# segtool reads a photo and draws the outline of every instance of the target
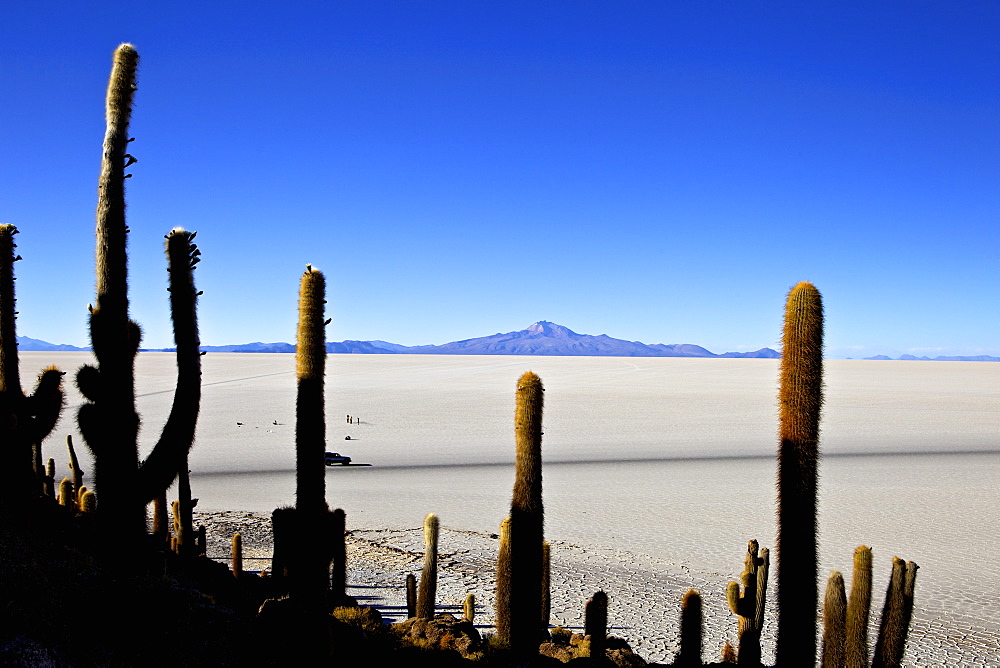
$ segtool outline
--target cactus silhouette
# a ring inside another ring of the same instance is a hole
[[[331,574],[331,597],[335,606],[342,605],[346,596],[347,565],[346,548],[346,515],[343,509],[337,508],[331,514],[332,565]]]
[[[516,658],[536,654],[543,632],[538,623],[542,607],[542,568],[544,533],[543,524],[541,438],[542,434],[543,388],[540,377],[529,371],[520,377],[517,384],[515,418],[516,466],[510,516],[509,636],[511,649]]]
[[[897,668],[901,665],[912,611],[914,589],[917,567],[913,562],[907,562],[894,556],[891,576],[885,600],[872,664],[872,668]]]
[[[809,666],[816,663],[817,557],[817,502],[816,498],[819,426],[822,397],[823,310],[820,293],[811,283],[801,282],[790,290],[786,303],[779,393],[780,443],[778,454],[778,619],[776,661],[778,668]]]
[[[436,595],[439,525],[439,520],[436,514],[432,513],[426,516],[424,523],[424,531],[425,549],[423,567],[418,590],[416,616],[421,618],[430,619],[434,617]]]
[[[869,641],[868,630],[872,591],[872,573],[873,565],[871,547],[859,546],[855,551],[853,558],[853,566],[852,583],[846,613],[844,665],[848,668],[867,668],[869,664],[869,654],[868,645]]]
[[[686,668],[703,665],[701,656],[702,652],[703,619],[702,602],[700,594],[692,588],[683,596],[681,606],[680,635],[680,648],[675,660],[675,666]]]
[[[417,585],[416,576],[412,573],[407,573],[405,580],[406,601],[407,613],[407,618],[412,618],[416,617],[417,595]]]
[[[101,496],[98,512],[100,529],[108,554],[119,552],[123,561],[129,552],[115,549],[120,540],[134,548],[143,542],[146,528],[145,506],[173,483],[193,442],[200,401],[200,359],[193,271],[201,253],[192,242],[196,234],[177,228],[167,235],[170,305],[173,324],[178,372],[172,407],[161,434],[149,456],[140,464],[137,444],[139,420],[135,407],[134,363],[140,340],[139,326],[129,319],[125,202],[125,167],[135,160],[126,152],[138,54],[130,44],[121,44],[115,52],[107,94],[107,130],[104,142],[97,212],[97,301],[90,314],[90,335],[97,366],[86,365],[77,372],[77,386],[88,401],[77,413],[80,430],[94,455],[96,487]]]
[[[39,446],[56,424],[63,405],[62,374],[54,365],[41,372],[34,394],[25,396],[21,385],[16,334],[16,317],[13,264],[22,258],[15,255],[14,237],[18,232],[14,225],[4,224],[0,226],[0,441],[4,446],[4,455],[8,475],[6,483],[2,488],[3,507],[11,512],[9,517],[27,521],[24,512],[28,504],[41,490],[41,477],[38,471],[41,456]]]
[[[738,633],[739,637],[738,664],[744,666],[760,666],[761,649],[760,638],[763,623],[764,601],[769,563],[769,554],[766,548],[759,555],[759,543],[750,539],[744,561],[744,570],[741,574],[742,592],[740,588],[740,583],[730,582],[727,587],[726,593],[729,606],[732,612],[738,615]]]
[[[828,578],[823,609],[823,636],[821,658],[821,667],[826,668],[843,668],[845,659],[846,631],[846,594],[843,576],[839,571],[833,570]]]
[[[585,621],[584,636],[590,636],[590,657],[594,658],[603,659],[607,641],[608,603],[608,595],[603,591],[597,591],[585,605]]]

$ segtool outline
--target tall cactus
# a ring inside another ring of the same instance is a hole
[[[16,335],[16,317],[13,264],[21,257],[15,255],[14,235],[19,232],[14,225],[4,224],[0,226],[0,441],[5,447],[4,457],[7,464],[8,478],[3,488],[3,506],[14,517],[23,517],[23,511],[27,503],[41,491],[40,477],[36,473],[35,455],[40,453],[36,446],[49,434],[58,420],[63,405],[62,374],[56,367],[50,366],[41,373],[34,394],[26,397],[21,386]]]
[[[496,595],[494,603],[495,615],[494,624],[497,638],[504,644],[509,645],[510,641],[510,589],[511,585],[510,534],[510,517],[508,516],[500,523],[496,581]]]
[[[817,476],[819,425],[822,400],[823,307],[819,291],[809,282],[801,282],[790,290],[786,304],[779,394],[780,444],[778,455],[778,620],[776,657],[779,668],[807,666],[816,664],[817,556]]]
[[[100,496],[98,514],[103,543],[110,552],[119,552],[123,561],[128,551],[116,550],[118,538],[133,548],[142,542],[146,528],[145,506],[173,483],[193,442],[199,408],[201,371],[193,271],[201,253],[192,242],[195,235],[177,227],[167,237],[170,299],[178,372],[172,407],[161,434],[150,455],[140,465],[138,447],[139,418],[135,406],[134,364],[140,341],[140,327],[129,318],[125,202],[125,168],[136,160],[127,153],[129,120],[135,87],[138,54],[131,44],[121,44],[115,52],[107,94],[107,123],[98,193],[97,222],[97,299],[90,315],[90,335],[97,366],[86,365],[77,372],[77,386],[88,401],[77,413],[80,430],[94,455],[96,488]]]
[[[542,637],[539,620],[542,603],[541,591],[544,530],[542,491],[542,464],[541,449],[543,398],[544,389],[540,378],[530,370],[519,377],[516,393],[515,427],[516,449],[516,468],[510,515],[510,568],[509,625],[510,645],[515,657],[527,657],[536,654]]]
[[[325,341],[325,327],[329,321],[324,318],[325,292],[325,277],[319,270],[308,265],[300,280],[298,325],[296,349],[297,396],[296,411],[296,509],[300,511],[324,511],[328,508],[325,496],[325,419],[324,386],[326,352]]]
[[[437,514],[431,513],[426,516],[423,527],[425,547],[423,567],[419,583],[416,611],[416,616],[425,619],[430,619],[434,617],[436,598],[438,558],[439,521]]]
[[[330,565],[333,557],[334,514],[329,511],[325,491],[325,411],[324,392],[326,351],[325,342],[325,326],[330,322],[324,317],[325,294],[325,278],[319,270],[308,264],[300,280],[296,350],[297,395],[296,404],[296,504],[294,509],[276,509],[272,515],[275,539],[275,557],[282,553],[282,565],[287,569],[291,597],[308,608],[329,607],[329,594],[331,583]]]

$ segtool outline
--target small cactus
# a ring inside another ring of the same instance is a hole
[[[337,606],[346,596],[347,569],[346,536],[346,515],[343,509],[337,508],[331,514],[331,530],[332,558],[331,581],[331,596]]]
[[[913,562],[906,562],[898,557],[894,557],[891,576],[885,600],[872,664],[872,668],[898,668],[902,663],[913,605],[913,597],[917,565]]]
[[[701,657],[702,651],[703,621],[702,600],[700,594],[691,588],[682,598],[681,607],[680,636],[680,649],[676,657],[675,665],[681,668],[703,666]]]
[[[238,532],[233,535],[231,543],[231,564],[233,576],[238,579],[242,578],[243,572],[243,555],[242,536]]]
[[[843,668],[845,659],[846,633],[846,594],[843,576],[839,571],[833,570],[828,579],[823,609],[823,621],[824,625],[821,658],[821,668]]]
[[[761,654],[760,639],[763,621],[764,601],[769,563],[769,553],[766,548],[759,553],[759,543],[750,539],[744,561],[744,570],[741,575],[742,591],[738,582],[732,582],[728,584],[726,592],[728,604],[732,612],[738,615],[738,631],[739,639],[738,664],[746,666],[759,666]]]
[[[603,591],[597,591],[585,605],[585,621],[584,636],[590,636],[590,658],[603,658],[607,642],[608,604],[608,595]]]
[[[63,478],[59,484],[58,503],[62,506],[76,510],[75,494],[72,481],[68,478]]]
[[[473,624],[475,617],[476,606],[475,601],[475,595],[472,593],[468,593],[463,603],[463,615],[465,620]]]
[[[497,562],[495,610],[495,620],[494,624],[498,640],[505,645],[510,645],[510,583],[511,575],[510,568],[511,564],[510,557],[510,517],[508,516],[501,522],[499,530],[499,540]]]
[[[416,617],[417,603],[417,585],[416,576],[412,573],[407,573],[405,580],[406,601],[407,611],[407,618],[412,618]]]
[[[853,558],[853,571],[851,588],[846,611],[845,642],[845,667],[850,668],[867,668],[869,664],[869,637],[868,632],[872,590],[872,574],[873,568],[872,551],[870,547],[862,545],[856,548]]]

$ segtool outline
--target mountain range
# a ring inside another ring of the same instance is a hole
[[[423,354],[588,356],[639,357],[750,358],[780,358],[780,353],[768,347],[750,352],[728,352],[717,354],[695,344],[650,344],[613,338],[604,334],[598,335],[579,334],[564,326],[540,320],[523,330],[468,339],[437,345],[407,346],[379,340],[326,342],[327,353],[372,354]],[[215,346],[203,345],[200,349],[205,352],[273,353],[295,353],[295,344],[283,342],[268,343],[254,342],[250,343]],[[82,351],[88,349],[62,344],[53,344],[27,337],[18,337],[19,348],[23,351]],[[902,355],[898,360],[951,361],[1000,361],[998,357],[985,356],[941,356],[933,358]],[[864,358],[871,360],[890,360],[886,355]],[[174,349],[164,348],[151,350],[168,352]]]

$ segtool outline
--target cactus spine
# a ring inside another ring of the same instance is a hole
[[[844,667],[846,638],[846,594],[843,576],[839,571],[833,570],[828,579],[823,610],[823,620],[824,624],[821,661],[822,668],[839,668]]]
[[[421,618],[430,619],[434,617],[436,595],[439,525],[438,515],[431,513],[426,516],[423,527],[424,533],[425,549],[423,567],[419,584],[417,600],[416,616]]]
[[[680,637],[680,648],[675,661],[676,666],[685,668],[698,666],[702,666],[702,645],[703,623],[702,600],[699,593],[692,588],[683,596],[681,606]]]
[[[760,644],[769,561],[769,552],[765,548],[758,557],[759,543],[750,539],[744,561],[744,570],[741,574],[742,593],[738,582],[729,582],[726,592],[728,604],[732,612],[738,615],[738,631],[739,639],[738,664],[746,666],[760,666],[761,648]]]
[[[536,653],[542,637],[538,622],[542,605],[541,587],[544,532],[543,523],[541,435],[542,437],[543,388],[540,377],[529,371],[520,377],[517,385],[515,418],[516,468],[510,515],[510,530],[509,629],[510,645],[515,657],[531,656]]]
[[[778,455],[778,630],[776,658],[780,668],[814,665],[816,661],[817,557],[817,475],[819,426],[822,397],[823,310],[820,293],[811,283],[801,282],[790,290],[786,304],[779,398],[780,444]]]
[[[16,334],[16,315],[13,265],[21,256],[15,256],[14,236],[19,232],[13,225],[3,224],[0,228],[0,439],[3,443],[9,476],[7,484],[3,486],[3,507],[11,512],[12,518],[25,519],[24,511],[30,501],[38,494],[40,481],[36,470],[41,457],[39,447],[42,441],[51,431],[58,420],[63,404],[63,394],[61,384],[62,373],[54,366],[46,368],[39,377],[35,392],[29,397],[24,394],[21,384]]]
[[[846,613],[845,642],[845,667],[850,668],[868,668],[869,662],[868,641],[869,643],[868,629],[872,590],[872,573],[873,565],[871,548],[863,545],[856,548],[853,558],[853,569],[851,590]]]

